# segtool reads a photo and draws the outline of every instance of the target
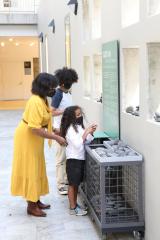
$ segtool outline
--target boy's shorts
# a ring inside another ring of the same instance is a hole
[[[84,169],[85,161],[83,160],[71,159],[67,159],[66,166],[66,171],[69,185],[79,186],[80,184],[83,180],[84,173]]]

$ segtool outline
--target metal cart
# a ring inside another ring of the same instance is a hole
[[[142,156],[129,147],[125,146],[120,148],[118,157],[111,145],[112,141],[108,141],[103,144],[99,144],[86,146],[86,165],[84,181],[80,187],[80,194],[83,200],[87,205],[92,218],[96,223],[100,230],[102,235],[102,239],[107,239],[107,234],[112,232],[133,232],[138,238],[136,239],[143,239],[144,233],[143,199],[142,182]],[[122,151],[123,148],[124,148],[128,155]]]

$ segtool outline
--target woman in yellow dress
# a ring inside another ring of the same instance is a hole
[[[28,100],[22,119],[15,132],[14,143],[14,153],[12,170],[11,187],[11,191],[12,195],[17,196],[22,196],[26,199],[28,204],[27,209],[27,213],[36,216],[41,217],[45,217],[46,213],[42,210],[45,209],[50,208],[50,205],[43,204],[40,200],[40,196],[44,195],[49,193],[48,181],[46,173],[46,170],[44,154],[44,138],[50,139],[49,142],[53,139],[57,141],[60,145],[65,145],[66,143],[65,139],[57,135],[52,132],[52,122],[51,124],[52,115],[47,102],[47,96],[51,97],[54,95],[58,82],[55,76],[47,73],[40,73],[37,77],[32,83],[32,97]]]

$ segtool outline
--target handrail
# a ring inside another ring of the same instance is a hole
[[[41,0],[7,0],[9,1],[5,0],[0,0],[0,13],[9,14],[18,13],[16,14],[21,13],[31,13],[36,14],[38,10],[39,5],[39,1]],[[9,7],[4,7],[4,2],[8,2],[9,3]]]

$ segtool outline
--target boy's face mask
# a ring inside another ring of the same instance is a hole
[[[83,116],[79,116],[81,117],[76,118],[76,122],[78,125],[82,125],[83,123]]]
[[[70,83],[65,83],[64,86],[65,89],[69,90],[71,88],[72,84]]]

